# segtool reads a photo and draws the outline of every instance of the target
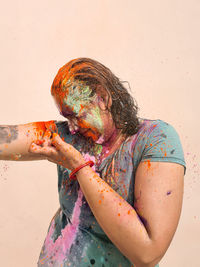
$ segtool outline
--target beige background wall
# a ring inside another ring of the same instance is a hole
[[[200,249],[200,171],[199,134],[200,96],[199,89],[200,81],[198,76],[200,67],[200,55],[199,51],[200,43],[199,33],[200,23],[200,0],[172,0],[162,1],[158,0],[146,1],[125,0],[121,1],[113,0],[108,1],[86,0],[69,1],[37,0],[32,1],[22,0],[8,2],[1,0],[0,17],[0,39],[1,43],[0,56],[0,81],[1,85],[0,106],[0,124],[17,124],[42,120],[61,119],[58,113],[50,94],[51,83],[59,68],[71,59],[83,56],[94,58],[107,66],[123,80],[128,80],[140,108],[139,116],[152,119],[161,119],[173,125],[180,135],[187,165],[185,180],[184,202],[182,214],[178,229],[171,245],[160,264],[161,267],[196,267],[200,266],[198,257]],[[58,207],[56,166],[48,162],[8,162],[0,161],[0,265],[6,267],[32,267],[36,266],[37,259],[51,218]]]

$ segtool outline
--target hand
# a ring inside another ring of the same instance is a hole
[[[52,133],[48,130],[47,130],[44,135],[43,139],[32,143],[30,147],[29,148],[29,152],[45,156],[48,161],[61,165],[66,168],[72,171],[73,170],[77,167],[84,163],[85,163],[85,161],[83,157],[79,151],[77,150],[71,145],[63,141],[58,134],[54,133],[52,138],[50,138]]]

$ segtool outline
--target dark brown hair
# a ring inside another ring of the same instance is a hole
[[[61,68],[55,78],[52,85],[51,89],[52,95],[55,96],[61,92],[64,86],[66,89],[66,84],[73,84],[73,81],[82,81],[92,89],[93,95],[95,94],[97,86],[99,85],[107,91],[108,96],[112,98],[112,105],[110,109],[116,128],[122,129],[122,133],[128,136],[135,134],[139,129],[139,120],[137,116],[138,111],[138,107],[135,101],[123,84],[123,82],[110,71],[111,70],[95,60],[88,58],[78,58],[73,60],[72,60]],[[107,102],[107,109],[108,107],[108,100]]]

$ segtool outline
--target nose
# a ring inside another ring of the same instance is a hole
[[[69,129],[72,134],[76,134],[74,133],[78,132],[79,128],[77,124],[77,120],[75,119],[71,119],[69,120],[68,121]]]

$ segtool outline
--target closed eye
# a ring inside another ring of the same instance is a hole
[[[77,117],[73,114],[69,114],[63,113],[63,116],[70,120],[72,120]]]
[[[84,112],[76,116],[77,120],[78,118],[81,119],[82,119],[86,117],[86,112]]]

